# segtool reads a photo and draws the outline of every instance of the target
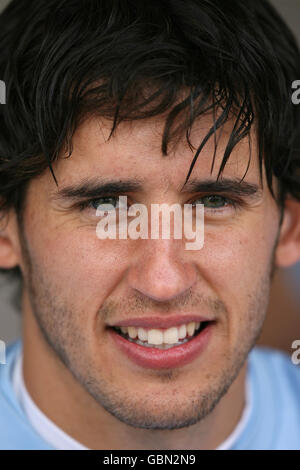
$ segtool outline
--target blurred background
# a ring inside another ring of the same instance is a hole
[[[274,280],[269,310],[267,315],[262,334],[258,342],[260,344],[273,347],[292,353],[291,344],[296,339],[300,339],[300,262],[297,265],[292,268],[281,270],[276,273]],[[8,343],[21,335],[21,317],[18,306],[16,306],[18,294],[13,282],[0,277],[0,339]],[[289,25],[300,43],[300,0],[271,0],[271,2],[278,10]],[[9,2],[9,0],[0,0],[0,12]],[[295,79],[300,79],[300,77],[295,77]]]

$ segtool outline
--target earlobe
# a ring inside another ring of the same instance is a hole
[[[276,250],[276,265],[279,267],[288,267],[300,260],[300,201],[292,199],[286,199],[285,205],[284,216],[280,232],[280,236]]]
[[[19,264],[19,261],[16,246],[16,238],[15,225],[12,217],[7,216],[1,217],[0,224],[0,268],[5,269],[11,269],[15,267]]]

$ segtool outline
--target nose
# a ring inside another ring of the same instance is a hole
[[[128,279],[129,287],[149,298],[153,300],[162,302],[172,300],[185,294],[194,286],[197,280],[197,266],[190,261],[184,260],[182,252],[179,248],[178,242],[171,240],[147,240],[144,247],[134,259],[127,273]]]

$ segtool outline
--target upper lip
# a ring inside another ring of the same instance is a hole
[[[189,315],[169,315],[165,317],[158,316],[131,318],[126,319],[107,326],[116,327],[126,327],[131,326],[147,328],[168,328],[173,326],[177,326],[188,323],[193,322],[200,322],[211,321],[215,320],[206,317],[194,314]]]

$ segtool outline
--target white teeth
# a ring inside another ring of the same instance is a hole
[[[174,344],[178,342],[178,328],[176,327],[172,327],[164,331],[163,336],[163,343],[166,344]]]
[[[191,322],[187,324],[187,332],[189,336],[193,336],[195,331],[195,322]]]
[[[148,340],[148,336],[147,331],[143,328],[139,327],[138,330],[138,336],[139,340],[143,341],[147,341]]]
[[[137,336],[137,330],[134,326],[130,326],[129,328],[128,326],[128,334],[130,338],[135,339]]]
[[[156,329],[152,329],[148,331],[148,343],[152,344],[157,345],[163,344],[163,332],[160,330]]]
[[[123,334],[127,334],[131,340],[135,340],[139,344],[151,347],[151,345],[160,346],[164,349],[177,345],[182,344],[190,339],[199,328],[201,326],[201,322],[189,322],[189,323],[178,326],[171,327],[167,329],[150,329],[148,330],[144,328],[131,326],[127,327],[119,327]]]
[[[184,324],[185,325],[180,325],[180,327],[178,329],[178,338],[181,339],[185,338],[187,334],[186,325]]]

